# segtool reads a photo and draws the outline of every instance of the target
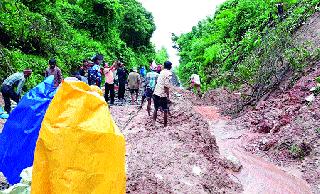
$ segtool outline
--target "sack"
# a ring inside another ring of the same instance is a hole
[[[125,140],[123,136],[112,118],[107,105],[102,95],[95,92],[99,87],[91,87],[82,82],[70,82],[64,81],[58,91],[48,109],[43,122],[36,148],[33,168],[33,172],[31,192],[34,194],[67,193],[98,193],[96,194],[108,193],[112,194],[125,193],[126,180],[125,171]]]
[[[34,152],[39,133],[40,127],[46,111],[56,91],[54,87],[54,76],[50,76],[41,83],[24,95],[24,96],[10,115],[4,126],[2,133],[0,135],[0,172],[2,172],[10,184],[14,184],[20,182],[20,174],[23,169],[32,166],[34,157]]]

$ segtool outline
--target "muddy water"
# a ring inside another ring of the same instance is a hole
[[[218,111],[215,107],[195,107],[195,110],[209,120],[210,127],[212,135],[214,135],[221,155],[235,163],[241,163],[242,167],[241,171],[237,173],[231,172],[234,180],[240,182],[243,186],[243,193],[248,194],[306,194],[311,193],[309,186],[305,181],[283,170],[271,163],[266,161],[245,151],[240,147],[252,138],[256,136],[256,134],[251,134],[247,132],[237,130],[233,130],[226,126],[228,122],[228,118],[221,117]]]

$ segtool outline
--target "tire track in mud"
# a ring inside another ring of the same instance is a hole
[[[303,180],[292,175],[273,164],[242,150],[241,146],[254,137],[255,134],[251,134],[245,131],[233,130],[229,127],[226,127],[229,119],[222,117],[216,107],[208,106],[198,106],[193,109],[208,120],[212,135],[214,135],[221,155],[226,158],[230,158],[237,163],[241,163],[242,167],[241,171],[237,173],[235,172],[232,173],[243,186],[243,193],[250,194],[268,194],[272,193],[301,194],[307,194],[312,193],[308,184]]]

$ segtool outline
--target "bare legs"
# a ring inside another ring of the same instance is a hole
[[[148,102],[147,106],[147,110],[149,117],[151,115],[150,110],[151,112],[151,98],[148,98],[147,100]]]
[[[167,127],[168,119],[168,111],[164,111],[164,127]],[[155,110],[153,114],[153,124],[154,126],[157,118],[157,110]]]

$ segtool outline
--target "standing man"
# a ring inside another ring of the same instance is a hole
[[[157,81],[159,74],[157,72],[157,67],[151,66],[150,65],[151,72],[148,72],[146,76],[145,85],[144,93],[142,97],[142,100],[140,108],[142,108],[145,98],[148,102],[147,107],[147,111],[150,117],[151,103],[151,99],[154,92],[154,91]]]
[[[107,63],[106,63],[103,71],[105,76],[105,100],[108,104],[109,98],[109,91],[110,93],[110,105],[113,105],[114,103],[115,92],[114,89],[114,72],[116,69],[116,60],[110,68]]]
[[[154,126],[157,118],[157,112],[160,107],[163,109],[164,113],[164,125],[166,128],[167,124],[167,119],[169,110],[168,106],[169,98],[169,90],[171,83],[172,76],[172,72],[170,71],[172,67],[172,63],[170,61],[166,61],[164,64],[164,70],[162,70],[158,78],[153,97],[154,99],[154,108],[155,108],[153,116],[153,122]]]
[[[10,76],[3,82],[1,87],[1,91],[4,101],[5,105],[4,110],[9,114],[11,111],[11,103],[10,99],[18,103],[20,99],[22,88],[24,85],[27,78],[32,74],[32,70],[30,69],[25,69],[22,74],[22,72],[15,73]],[[14,88],[17,87],[17,89],[15,93]]]
[[[54,87],[58,87],[59,85],[62,81],[62,77],[61,70],[57,67],[56,60],[54,59],[50,59],[49,62],[49,66],[46,70],[45,73],[45,77],[47,77],[51,75],[54,75]]]
[[[137,68],[133,68],[133,71],[129,74],[128,79],[128,86],[130,91],[131,97],[132,102],[131,100],[132,105],[134,105],[137,101],[137,97],[138,99],[140,85],[141,79],[139,73],[137,73]]]
[[[102,63],[103,59],[103,55],[97,54],[93,59],[93,63],[94,63],[92,67],[88,70],[88,79],[89,85],[95,85],[99,87],[100,89],[101,85],[101,82],[102,78],[101,73],[101,69],[100,64]]]
[[[118,64],[119,68],[117,70],[118,82],[119,87],[118,92],[118,98],[120,101],[124,101],[125,99],[124,100],[125,92],[125,86],[127,78],[128,73],[124,66],[124,64],[119,61]]]
[[[193,89],[195,88],[197,91],[199,97],[201,98],[202,96],[201,91],[201,87],[200,78],[198,74],[192,74],[190,78],[190,87],[188,88]]]

